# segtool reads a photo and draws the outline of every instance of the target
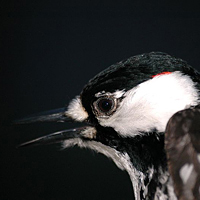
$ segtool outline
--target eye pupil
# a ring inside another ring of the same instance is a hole
[[[103,118],[105,118],[109,116],[114,113],[117,107],[117,100],[111,96],[104,96],[99,98],[95,101],[93,103],[92,109],[94,114],[98,117]]]
[[[111,110],[113,106],[113,101],[109,99],[102,99],[98,102],[98,106],[102,112],[107,112]]]

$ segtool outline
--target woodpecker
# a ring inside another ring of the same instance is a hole
[[[76,145],[80,147],[89,148],[106,156],[112,159],[117,166],[122,170],[126,170],[129,175],[132,183],[135,200],[148,200],[153,199],[157,200],[194,199],[200,199],[200,113],[199,102],[200,74],[183,60],[161,52],[152,52],[134,56],[110,66],[106,69],[98,74],[86,84],[79,96],[75,97],[66,108],[55,110],[40,116],[35,116],[17,121],[21,123],[52,121],[63,122],[74,121],[87,124],[78,128],[59,131],[24,143],[19,146],[48,144],[58,142],[62,143],[63,148],[71,147]]]

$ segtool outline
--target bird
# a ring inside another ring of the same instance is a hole
[[[122,170],[126,170],[132,183],[134,196],[135,200],[168,200],[174,200],[178,199],[185,200],[200,200],[200,111],[199,100],[200,78],[199,72],[192,67],[185,61],[181,59],[162,52],[152,52],[136,55],[112,65],[92,78],[83,88],[80,94],[70,101],[69,106],[16,121],[18,123],[27,123],[51,121],[62,122],[78,122],[83,125],[81,127],[63,130],[28,141],[18,145],[21,147],[32,145],[39,145],[57,143],[61,143],[63,148],[71,147],[76,145],[82,148],[88,148],[104,155],[109,158]]]

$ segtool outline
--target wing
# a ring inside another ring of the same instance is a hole
[[[165,147],[167,155],[169,172],[172,178],[175,192],[178,198],[182,200],[200,200],[200,107],[198,106],[193,108],[192,108],[181,111],[172,116],[167,125],[165,139]]]

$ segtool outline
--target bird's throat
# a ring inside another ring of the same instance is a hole
[[[124,138],[120,136],[111,128],[107,128],[105,133],[105,126],[103,130],[104,131],[98,130],[97,140],[105,145],[110,147],[114,149],[122,155],[122,156],[127,155],[128,161],[130,166],[124,166],[125,169],[128,173],[131,179],[136,199],[154,199],[155,195],[159,195],[163,196],[168,195],[169,175],[167,169],[166,155],[164,149],[164,134],[162,133],[153,132],[146,134],[142,136],[137,136],[133,138],[128,137]]]

